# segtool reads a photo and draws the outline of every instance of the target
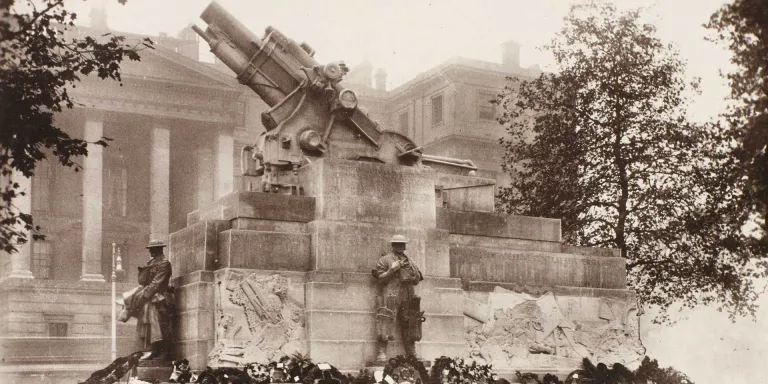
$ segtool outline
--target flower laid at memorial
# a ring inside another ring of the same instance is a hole
[[[254,363],[247,364],[243,367],[206,367],[204,371],[195,372],[191,370],[186,359],[174,361],[174,372],[167,381],[172,383],[187,384],[191,383],[210,384],[257,384],[280,383],[326,384],[510,384],[508,380],[493,371],[492,365],[479,364],[473,360],[442,356],[434,360],[428,372],[424,362],[415,357],[399,355],[389,359],[383,369],[372,372],[361,370],[357,376],[342,373],[334,366],[328,363],[314,363],[307,357],[297,353],[266,364]],[[600,384],[618,383],[693,384],[686,375],[670,367],[660,368],[658,362],[646,356],[640,367],[633,372],[618,362],[609,367],[603,363],[593,364],[588,358],[583,359],[581,367],[568,374],[564,379],[550,373],[540,374],[516,371],[514,381],[525,384],[578,384],[583,383]],[[142,380],[129,376],[144,352],[137,352],[127,356],[119,358],[105,368],[95,372],[83,384],[114,384],[127,377],[129,383],[137,384],[152,381]]]
[[[443,356],[436,359],[431,370],[431,378],[432,382],[436,382],[456,384],[462,384],[482,382],[490,382],[498,380],[493,378],[492,365],[485,365],[477,364],[474,360],[470,363],[466,363],[462,358],[453,359]]]
[[[412,355],[402,356],[404,355],[399,355],[389,359],[382,373],[384,381],[389,382],[388,377],[393,381],[399,383],[405,383],[405,382],[413,384],[420,383],[424,383],[428,381],[430,377],[422,361],[419,360],[416,356]]]

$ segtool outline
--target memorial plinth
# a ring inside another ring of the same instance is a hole
[[[422,338],[415,348],[420,357],[429,361],[442,355],[473,358],[502,370],[561,372],[576,368],[583,356],[607,362],[630,363],[642,356],[633,295],[626,289],[624,260],[611,250],[572,247],[561,244],[559,220],[504,215],[492,212],[494,193],[492,181],[466,176],[436,174],[432,169],[325,158],[298,169],[303,196],[238,191],[188,215],[188,227],[170,235],[170,257],[175,275],[178,314],[176,353],[188,359],[194,369],[275,360],[285,354],[308,353],[312,359],[330,362],[342,370],[357,372],[376,356],[375,283],[370,271],[394,234],[402,234],[409,238],[407,253],[424,273],[425,280],[416,287],[426,316]],[[390,342],[388,356],[404,353],[399,342]]]

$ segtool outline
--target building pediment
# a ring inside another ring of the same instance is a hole
[[[141,51],[141,61],[126,61],[121,64],[122,76],[122,85],[114,81],[100,79],[91,75],[70,91],[77,105],[86,108],[122,113],[216,123],[238,126],[242,125],[243,113],[243,93],[248,89],[235,82],[234,75],[230,77],[207,64],[193,60],[163,47]]]
[[[140,52],[141,61],[124,61],[121,65],[122,73],[124,78],[131,78],[149,81],[157,81],[166,83],[226,90],[241,91],[241,87],[234,78],[234,74],[229,76],[214,68],[210,64],[197,61],[163,47],[157,47],[153,49],[145,49]]]

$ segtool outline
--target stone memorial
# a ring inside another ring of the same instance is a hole
[[[378,357],[377,280],[371,272],[382,255],[390,251],[390,241],[396,234],[408,238],[408,256],[424,277],[415,287],[425,322],[413,352],[422,359],[431,360],[444,355],[492,363],[497,373],[528,372],[569,373],[586,357],[598,362],[636,364],[645,353],[639,337],[634,294],[626,287],[625,262],[616,250],[573,247],[562,243],[559,220],[494,213],[494,181],[472,176],[473,162],[425,155],[408,137],[383,130],[356,107],[356,95],[342,86],[344,64],[317,65],[307,43],[297,44],[270,27],[264,39],[257,38],[215,2],[203,12],[202,19],[208,23],[206,31],[196,28],[217,56],[273,108],[261,116],[267,132],[247,149],[246,176],[257,180],[253,191],[237,191],[187,215],[187,227],[170,235],[169,252],[176,295],[175,355],[187,358],[193,369],[263,363],[298,352],[355,373]],[[387,356],[406,354],[398,327],[387,343]]]

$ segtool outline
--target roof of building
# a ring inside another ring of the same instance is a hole
[[[433,78],[444,77],[449,83],[452,79],[446,74],[449,69],[455,69],[487,72],[493,75],[502,77],[509,76],[515,76],[536,77],[541,71],[537,64],[527,68],[517,67],[511,71],[500,63],[479,60],[456,56],[449,59],[442,63],[419,74],[413,78],[391,90],[380,90],[375,88],[369,84],[364,84],[354,81],[362,77],[357,76],[347,83],[359,86],[356,90],[360,96],[373,98],[384,99],[393,98]]]
[[[141,51],[139,55],[153,55],[197,73],[223,87],[235,90],[241,87],[234,76],[230,76],[214,67],[213,64],[199,61],[185,55],[180,52],[182,45],[194,43],[192,44],[198,45],[197,41],[186,40],[162,35],[154,36],[131,33],[127,33],[116,31],[109,31],[116,35],[125,37],[124,43],[130,45],[140,43],[143,39],[148,38],[152,40],[154,44],[152,49],[147,48]],[[105,33],[103,29],[96,29],[88,27],[79,26],[74,29],[68,29],[66,33],[72,37],[99,36]]]

